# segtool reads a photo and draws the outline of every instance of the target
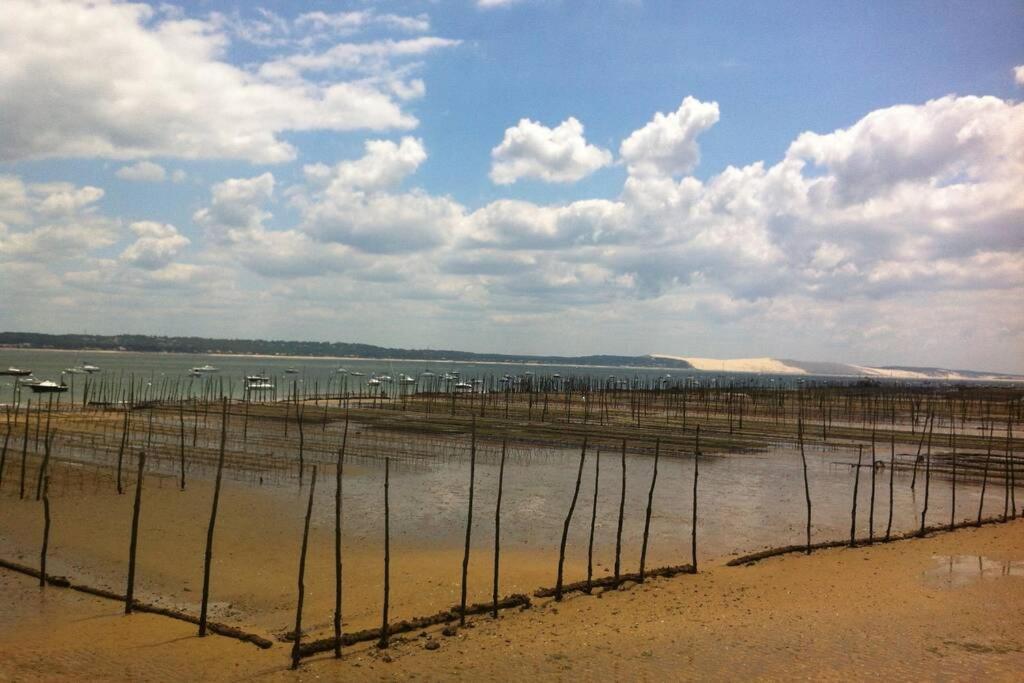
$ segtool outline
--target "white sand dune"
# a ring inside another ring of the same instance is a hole
[[[766,357],[758,358],[728,359],[722,359],[676,356],[661,354],[651,354],[655,357],[689,362],[695,369],[705,371],[734,372],[801,375],[808,374],[805,370],[788,365],[780,360]]]

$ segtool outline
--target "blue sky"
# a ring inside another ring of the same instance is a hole
[[[1024,121],[1022,106],[1024,7],[1020,2],[782,3],[523,0],[141,5],[14,2],[0,40],[8,68],[0,78],[0,285],[0,329],[125,332],[351,340],[399,346],[538,353],[662,353],[703,356],[770,356],[883,364],[942,365],[1024,371],[1022,200]]]

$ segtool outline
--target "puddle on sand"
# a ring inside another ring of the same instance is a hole
[[[944,588],[955,588],[969,585],[979,580],[1011,576],[1024,577],[1024,561],[996,560],[980,556],[968,555],[932,556],[934,565],[922,574],[923,582],[930,586]]]

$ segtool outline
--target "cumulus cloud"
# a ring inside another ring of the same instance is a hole
[[[283,162],[296,158],[296,149],[281,136],[290,131],[411,129],[418,121],[402,109],[401,98],[423,94],[422,82],[402,78],[393,61],[421,57],[428,51],[458,42],[425,36],[407,41],[376,41],[366,44],[338,44],[325,52],[284,55],[256,69],[234,67],[225,58],[232,34],[219,14],[200,20],[175,13],[159,14],[147,5],[100,1],[92,2],[11,0],[4,5],[4,20],[0,25],[0,107],[4,112],[4,124],[0,129],[0,161],[57,157],[97,157],[131,159],[159,156],[196,159],[231,158],[261,163]],[[342,81],[339,74],[309,80],[302,73],[360,67],[361,77]],[[40,74],[45,74],[46,88],[39,87]]]
[[[160,165],[156,163],[143,160],[131,165],[123,166],[115,172],[116,176],[124,180],[139,182],[163,182],[167,177],[166,170]]]
[[[304,172],[307,178],[314,183],[329,185],[328,189],[338,191],[348,189],[379,190],[394,187],[411,174],[426,160],[427,154],[421,140],[406,136],[398,143],[387,140],[369,140],[364,143],[365,154],[360,159],[340,162],[332,168],[323,164],[304,166]]]
[[[209,206],[200,209],[194,213],[193,220],[207,231],[208,235],[219,241],[230,241],[236,239],[240,234],[250,231],[262,229],[264,220],[271,216],[263,207],[271,198],[275,184],[274,176],[268,172],[255,177],[230,179],[215,184],[211,190],[212,200]]]
[[[516,126],[506,129],[502,142],[491,151],[492,162],[490,177],[496,184],[511,184],[522,178],[535,178],[550,182],[575,182],[612,163],[612,156],[609,151],[587,143],[584,137],[584,127],[576,118],[570,117],[553,129],[528,119],[522,119]]]
[[[703,102],[688,95],[676,111],[668,114],[657,112],[652,120],[621,143],[620,155],[627,164],[630,175],[653,175],[670,176],[691,172],[701,158],[696,138],[719,120],[719,110],[717,102]]]
[[[131,230],[137,237],[136,241],[127,247],[119,256],[122,261],[136,267],[148,270],[155,270],[167,266],[190,241],[186,236],[181,235],[173,225],[149,221],[134,222],[129,226]]]
[[[63,260],[80,258],[92,251],[106,247],[117,242],[119,223],[99,214],[97,204],[105,193],[99,188],[88,186],[76,186],[69,183],[25,183],[19,176],[0,176],[0,262],[9,264],[31,262],[48,262],[55,265]]]

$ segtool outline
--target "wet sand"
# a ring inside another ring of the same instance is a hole
[[[767,678],[942,680],[955,679],[1018,680],[1024,665],[1024,575],[991,570],[1024,559],[1024,521],[1018,521],[868,548],[827,550],[810,556],[783,556],[748,567],[703,566],[700,575],[657,580],[597,597],[575,596],[560,604],[542,600],[531,610],[505,613],[496,621],[481,616],[451,638],[436,629],[395,642],[385,653],[369,645],[348,648],[342,663],[323,655],[305,661],[299,672],[287,671],[288,645],[281,643],[266,651],[223,637],[196,638],[193,626],[154,615],[122,616],[119,604],[51,587],[40,591],[31,578],[0,571],[0,678],[15,680],[306,679],[336,677],[358,680],[492,680],[516,678],[641,680]],[[957,581],[936,581],[948,565],[957,573]],[[947,558],[981,558],[977,576],[971,579],[972,562]],[[424,648],[429,639],[440,642],[437,651]]]

